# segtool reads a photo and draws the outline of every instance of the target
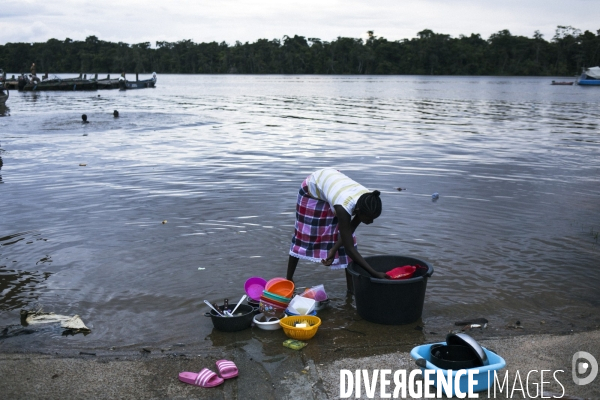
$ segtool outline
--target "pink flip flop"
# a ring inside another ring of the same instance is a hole
[[[218,360],[216,363],[219,373],[223,379],[229,379],[238,376],[238,372],[239,372],[234,362],[227,360]]]
[[[179,373],[179,380],[185,383],[206,388],[215,387],[222,384],[225,381],[214,372],[204,367],[199,373],[187,372],[183,372]]]

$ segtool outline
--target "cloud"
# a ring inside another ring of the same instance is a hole
[[[341,37],[365,37],[366,30],[374,30],[376,35],[385,37],[389,40],[413,39],[424,28],[456,37],[478,32],[484,38],[506,28],[514,35],[532,36],[537,29],[548,39],[552,38],[557,25],[570,25],[580,29],[595,31],[600,28],[600,9],[590,0],[573,0],[569,2],[553,0],[506,0],[502,2],[485,0],[456,0],[452,1],[430,0],[385,0],[374,2],[359,0],[288,0],[284,2],[269,0],[211,0],[177,0],[169,2],[150,0],[107,1],[99,2],[76,0],[55,0],[51,3],[38,1],[8,1],[3,8],[0,43],[46,41],[51,38],[83,40],[90,34],[107,41],[133,43],[191,39],[196,42],[225,41],[232,44],[237,40],[253,42],[261,38],[273,39],[296,35],[319,38],[328,41]]]

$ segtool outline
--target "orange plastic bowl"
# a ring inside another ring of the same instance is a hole
[[[270,287],[274,284],[278,282],[280,282],[286,280],[285,278],[279,277],[275,277],[277,278],[273,278],[268,281],[267,282],[265,286],[265,290],[269,291]]]
[[[288,280],[284,280],[272,284],[268,290],[269,292],[280,296],[287,297],[292,297],[295,287],[293,282]]]

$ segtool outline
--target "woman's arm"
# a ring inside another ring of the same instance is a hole
[[[335,260],[335,256],[342,244],[341,238],[339,238],[332,248],[331,247],[328,251],[327,258],[320,261],[326,266],[330,266],[333,262]]]
[[[328,258],[320,261],[326,266],[329,266],[334,262],[335,256],[339,249],[343,245],[341,235],[338,235],[338,239],[332,248],[328,252]],[[354,233],[356,229],[361,222],[357,215],[351,220],[352,233]]]
[[[339,234],[341,241],[349,257],[373,276],[380,279],[384,279],[388,276],[384,273],[375,271],[366,261],[355,248],[352,236],[352,234],[360,222],[360,221],[354,222],[358,219],[355,217],[352,221],[350,215],[341,205],[336,205],[334,206],[338,220]]]

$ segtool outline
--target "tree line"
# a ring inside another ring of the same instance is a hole
[[[7,43],[0,46],[0,68],[10,72],[27,73],[32,63],[36,64],[38,73],[152,73],[221,74],[226,73],[249,74],[399,74],[422,75],[496,75],[519,76],[571,76],[579,73],[582,68],[600,65],[600,30],[583,32],[570,26],[558,26],[552,39],[547,42],[537,30],[532,38],[514,35],[508,30],[502,30],[491,35],[487,40],[476,34],[456,38],[427,29],[419,32],[415,38],[392,41],[377,36],[370,30],[367,39],[340,37],[330,42],[296,35],[271,40],[260,39],[252,43],[237,42],[231,46],[225,42],[195,43],[189,39],[175,42],[157,41],[153,49],[149,42],[134,44],[108,42],[91,35],[83,41],[49,39],[46,43]]]

